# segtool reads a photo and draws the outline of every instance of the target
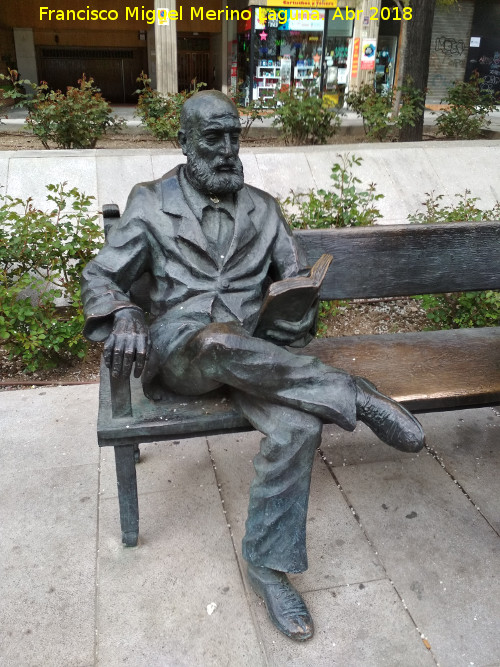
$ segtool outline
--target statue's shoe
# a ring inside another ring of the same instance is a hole
[[[248,564],[248,577],[254,592],[264,600],[269,615],[275,627],[288,637],[298,641],[304,641],[310,639],[314,633],[314,628],[311,616],[302,598],[295,588],[291,585],[285,573],[279,572],[268,568],[252,566]]]
[[[378,391],[374,385],[364,378],[356,377],[357,396],[356,400],[357,418],[363,422],[385,443],[399,450],[407,452],[419,452],[425,444],[425,435],[419,422],[406,408]]]

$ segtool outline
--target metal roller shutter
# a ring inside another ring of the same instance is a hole
[[[428,83],[427,102],[439,103],[446,95],[447,89],[456,81],[463,81],[466,67],[474,8],[474,0],[459,0],[457,4],[450,7],[436,6],[433,25],[430,56]]]

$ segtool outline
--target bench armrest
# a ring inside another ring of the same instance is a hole
[[[111,403],[112,417],[116,418],[132,416],[130,379],[129,377],[125,378],[120,377],[116,378],[112,376],[111,371],[109,371],[110,383]]]

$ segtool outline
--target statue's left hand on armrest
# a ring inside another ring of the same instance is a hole
[[[139,378],[144,368],[149,352],[150,343],[147,325],[142,310],[134,308],[123,308],[115,311],[113,328],[104,345],[104,358],[106,366],[110,369],[113,377],[129,378],[132,367],[135,361],[134,376]]]

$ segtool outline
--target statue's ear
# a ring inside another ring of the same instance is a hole
[[[187,155],[186,149],[187,139],[185,130],[180,129],[178,133],[178,141],[184,155]]]

